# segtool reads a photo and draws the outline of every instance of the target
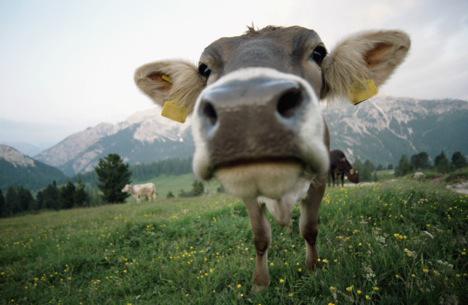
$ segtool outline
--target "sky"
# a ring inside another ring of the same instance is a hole
[[[244,0],[228,1],[159,1],[96,1],[92,0],[68,1],[12,1],[0,0],[0,142],[16,141],[46,146],[53,144],[73,133],[102,122],[116,123],[136,112],[152,107],[151,101],[140,93],[133,82],[133,72],[138,66],[151,61],[172,58],[184,58],[196,63],[203,49],[213,41],[223,36],[236,36],[242,34],[251,23],[260,28],[267,25],[298,25],[314,29],[320,36],[329,50],[342,39],[355,32],[372,29],[400,29],[406,31],[412,39],[412,47],[406,61],[380,90],[381,94],[419,98],[453,98],[468,99],[468,0],[426,1],[422,0],[386,1],[368,0],[338,1],[330,0],[260,1]]]

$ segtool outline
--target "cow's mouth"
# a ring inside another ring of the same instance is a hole
[[[264,196],[275,199],[279,199],[296,185],[300,181],[312,177],[306,174],[306,167],[303,161],[296,157],[267,157],[263,158],[239,159],[217,164],[214,168],[214,174],[224,187],[228,193],[243,198],[255,198],[258,196]]]
[[[262,157],[254,158],[238,159],[221,162],[213,166],[214,173],[215,172],[220,169],[226,169],[245,166],[258,164],[280,164],[295,163],[300,165],[304,167],[304,162],[300,158],[296,157],[288,156],[290,157]]]

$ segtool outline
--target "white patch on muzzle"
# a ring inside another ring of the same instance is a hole
[[[230,73],[204,89],[199,96],[196,103],[192,123],[192,128],[195,144],[195,152],[193,162],[193,169],[196,176],[202,179],[211,179],[210,167],[211,163],[206,143],[201,133],[201,121],[197,114],[201,99],[206,90],[210,90],[234,80],[247,80],[260,77],[266,77],[275,79],[290,80],[299,82],[307,92],[311,99],[307,106],[305,115],[298,135],[300,148],[306,164],[311,164],[315,173],[308,173],[307,179],[312,179],[317,175],[323,175],[328,171],[329,161],[328,152],[324,142],[324,136],[325,128],[318,99],[309,83],[303,79],[297,76],[280,72],[269,68],[246,68]],[[271,198],[280,199],[304,179],[304,169],[300,164],[279,162],[281,163],[267,163],[244,165],[233,167],[218,169],[215,174],[228,192],[236,196],[244,198],[255,198],[262,195]]]

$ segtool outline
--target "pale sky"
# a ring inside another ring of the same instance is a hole
[[[35,144],[56,142],[68,135],[99,123],[121,121],[133,113],[151,107],[151,102],[137,90],[133,82],[133,70],[142,64],[159,59],[182,58],[197,62],[203,48],[219,37],[241,35],[252,22],[257,28],[269,25],[300,25],[317,31],[329,50],[341,39],[354,32],[371,29],[402,29],[411,35],[412,45],[409,57],[387,84],[381,88],[381,94],[422,98],[455,98],[468,99],[468,1],[426,1],[422,0],[386,1],[367,0],[339,1],[276,1],[272,0],[198,1],[157,0],[147,1],[18,1],[0,1],[0,130],[0,142],[13,140]]]

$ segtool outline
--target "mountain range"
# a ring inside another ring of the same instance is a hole
[[[458,151],[468,155],[468,101],[451,99],[435,100],[421,100],[409,98],[378,97],[355,106],[349,104],[326,108],[324,113],[330,128],[332,148],[340,148],[353,160],[357,158],[364,160],[368,159],[377,164],[397,164],[402,154],[410,155],[424,151],[433,157],[443,151],[450,156],[453,152]]]
[[[23,154],[14,148],[0,143],[0,190],[12,186],[22,186],[31,189],[38,189],[53,181],[63,181],[66,177],[60,170],[36,160]]]
[[[429,155],[434,156],[443,150],[448,154],[458,151],[468,154],[468,102],[454,99],[434,100],[421,100],[410,98],[388,97],[383,96],[371,99],[356,106],[345,103],[330,103],[324,106],[324,115],[331,131],[332,148],[343,150],[352,161],[358,158],[362,160],[368,159],[377,164],[396,164],[403,153],[409,155],[425,150]],[[160,108],[155,107],[146,111],[136,113],[124,121],[116,124],[102,123],[71,135],[52,147],[35,156],[37,160],[58,168],[66,174],[71,175],[92,170],[100,158],[110,153],[118,153],[128,162],[132,164],[147,163],[172,158],[185,158],[193,154],[194,144],[190,132],[189,123],[180,124],[160,116]]]
[[[182,125],[161,116],[159,108],[153,108],[146,111],[139,112],[132,115],[126,120],[116,124],[102,123],[71,135],[52,147],[35,156],[38,160],[58,168],[70,176],[92,170],[99,160],[110,153],[117,153],[123,157],[125,161],[134,164],[148,163],[171,158],[186,158],[192,154],[194,147],[188,123]]]

